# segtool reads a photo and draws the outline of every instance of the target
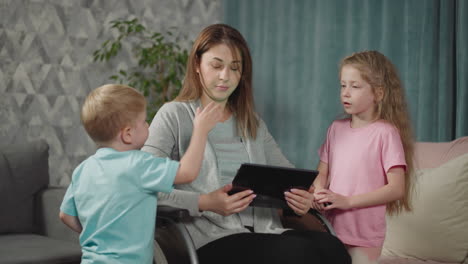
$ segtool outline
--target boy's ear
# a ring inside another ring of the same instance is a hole
[[[131,133],[132,135],[132,130],[130,126],[127,126],[121,129],[121,139],[123,143],[127,144],[131,144],[132,142],[132,138]]]

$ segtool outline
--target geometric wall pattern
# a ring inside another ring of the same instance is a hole
[[[175,27],[174,35],[180,39],[180,45],[188,49],[199,31],[207,25],[220,22],[222,10],[220,1],[204,0],[0,0],[0,137],[3,142],[30,142],[37,139],[45,139],[50,146],[50,185],[68,186],[73,169],[84,159],[95,152],[96,148],[85,132],[80,123],[79,116],[81,105],[87,93],[94,88],[109,82],[109,77],[116,67],[126,68],[131,61],[128,48],[113,64],[96,63],[92,61],[92,54],[102,42],[110,37],[109,22],[119,18],[139,18],[144,25],[156,31],[162,31]]]

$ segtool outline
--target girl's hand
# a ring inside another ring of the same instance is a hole
[[[347,209],[351,209],[350,201],[349,197],[338,194],[331,191],[327,189],[323,189],[318,191],[314,194],[315,200],[315,201],[323,205],[324,206],[324,210],[339,209],[345,210]]]
[[[322,187],[316,187],[313,194],[313,198],[311,204],[311,208],[312,208],[319,211],[323,211],[325,207],[324,204],[319,203],[316,197],[319,192],[325,189]]]
[[[198,129],[202,129],[205,134],[208,134],[209,131],[214,128],[217,123],[221,121],[222,115],[222,108],[220,104],[213,102],[211,102],[202,109],[199,106],[196,110],[194,121],[194,128]]]
[[[307,213],[311,207],[311,203],[313,199],[313,192],[314,188],[312,185],[309,191],[298,189],[293,188],[289,191],[285,192],[285,198],[289,207],[297,214],[299,215],[303,215]]]
[[[232,214],[240,212],[247,208],[252,201],[256,196],[252,190],[247,190],[230,195],[228,193],[232,188],[232,184],[228,184],[210,193],[200,195],[199,206],[200,210],[207,211],[211,211],[224,216],[228,216]]]

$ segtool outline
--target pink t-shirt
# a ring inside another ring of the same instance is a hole
[[[377,121],[361,128],[351,128],[349,119],[334,121],[328,130],[326,142],[319,149],[320,160],[329,166],[329,189],[334,192],[346,196],[350,196],[369,192],[384,186],[387,182],[386,174],[391,167],[398,166],[406,166],[404,151],[398,131],[394,126],[384,121]],[[385,205],[347,210],[333,209],[326,214],[341,241],[345,244],[366,247],[382,247],[386,230],[385,213],[386,209]]]

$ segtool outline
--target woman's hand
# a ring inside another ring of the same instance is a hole
[[[297,214],[299,215],[303,215],[307,213],[311,207],[313,199],[313,194],[314,188],[312,185],[311,187],[308,191],[299,189],[292,188],[289,192],[285,192],[285,198],[289,207]]]
[[[252,201],[256,196],[252,190],[247,190],[231,195],[227,194],[232,188],[232,184],[228,184],[214,191],[207,194],[201,194],[199,202],[199,209],[203,211],[211,211],[224,216],[228,216],[232,214],[240,212],[247,208]]]
[[[314,194],[315,200],[315,201],[323,205],[324,205],[324,210],[339,209],[344,209],[342,210],[350,209],[351,207],[350,198],[333,192],[327,189],[321,189],[323,190],[319,190]]]

